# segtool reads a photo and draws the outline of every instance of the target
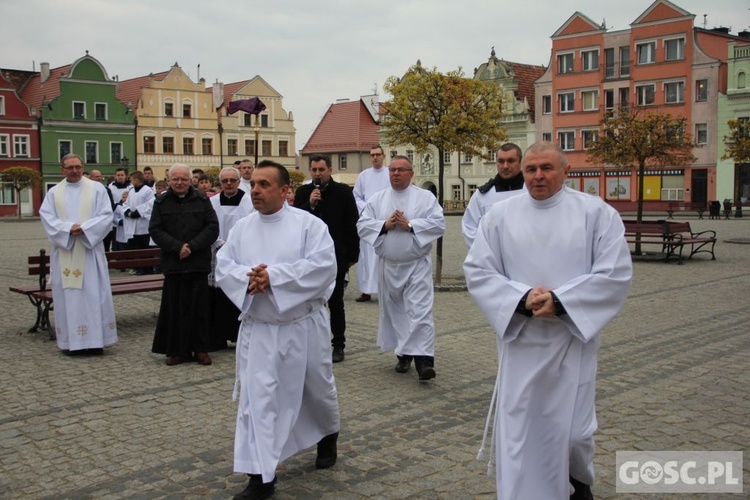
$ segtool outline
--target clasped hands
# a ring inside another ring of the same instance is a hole
[[[399,210],[395,210],[391,215],[385,222],[384,226],[387,231],[389,231],[397,227],[405,231],[409,231],[409,219],[405,217],[403,212]]]
[[[268,273],[266,264],[261,264],[250,269],[252,270],[246,274],[250,277],[250,282],[248,288],[248,292],[251,296],[257,293],[265,293],[270,286],[270,279]]]
[[[533,317],[555,317],[555,307],[551,292],[551,290],[541,286],[536,286],[528,293],[525,304],[525,309],[532,311]]]
[[[80,224],[76,223],[74,223],[71,228],[70,230],[70,234],[75,236],[76,235],[84,234]]]

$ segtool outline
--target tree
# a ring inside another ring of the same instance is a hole
[[[638,107],[631,110],[620,109],[607,114],[600,123],[600,135],[588,151],[588,160],[593,163],[599,163],[619,169],[638,167],[637,222],[642,222],[643,209],[644,181],[646,167],[662,167],[688,164],[695,161],[692,151],[694,145],[686,131],[687,119],[683,117],[673,117],[669,114],[654,112],[648,113]],[[640,253],[640,245],[636,245],[636,253]]]
[[[443,74],[435,68],[427,70],[419,62],[409,68],[401,78],[390,76],[382,88],[393,97],[384,105],[381,119],[382,133],[389,144],[412,144],[419,153],[425,152],[430,145],[438,150],[438,184],[437,193],[439,205],[443,206],[444,196],[444,152],[460,151],[486,157],[488,152],[494,151],[505,138],[505,129],[501,126],[502,112],[502,92],[500,87],[494,83],[465,78],[461,69]],[[442,237],[437,241],[436,282],[440,284],[442,273]]]
[[[17,213],[18,219],[21,219],[21,191],[30,187],[38,189],[41,184],[42,178],[41,174],[37,171],[27,167],[19,166],[7,168],[0,173],[0,178],[3,182],[11,185],[15,192],[17,209]]]
[[[289,169],[289,173],[291,185],[289,186],[294,190],[302,184],[303,184],[306,177],[303,171],[294,169]]]
[[[728,121],[729,131],[729,135],[723,138],[725,145],[725,151],[722,157],[723,160],[730,159],[737,163],[746,163],[750,162],[750,120],[745,119],[734,119]]]

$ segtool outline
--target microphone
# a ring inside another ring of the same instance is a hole
[[[314,189],[316,189],[320,190],[320,181],[314,181],[313,183]],[[316,210],[319,200],[314,200],[311,206],[312,210]]]

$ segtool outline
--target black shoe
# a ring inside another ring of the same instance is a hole
[[[343,362],[345,358],[344,348],[342,347],[333,347],[332,356],[332,362],[335,363]]]
[[[86,354],[88,355],[92,355],[96,356],[101,355],[104,353],[103,348],[89,348],[91,349],[86,349]]]
[[[337,440],[339,433],[337,432],[324,437],[320,440],[317,446],[317,455],[315,463],[315,467],[318,469],[326,469],[331,467],[337,462]]]
[[[233,496],[233,500],[259,500],[269,498],[274,494],[275,490],[276,477],[274,477],[272,481],[268,483],[262,483],[262,476],[258,474],[251,474],[248,485],[246,487],[243,491]]]
[[[411,356],[406,355],[402,356],[398,356],[398,362],[394,370],[398,373],[405,373],[409,371],[413,357]]]
[[[434,369],[434,358],[427,356],[416,356],[415,359],[415,367],[419,376],[419,381],[427,381],[432,379],[436,377],[436,373]]]
[[[570,500],[594,500],[593,494],[592,494],[590,486],[575,479],[571,476],[569,476],[569,480],[571,484],[574,488],[575,492],[569,496]]]
[[[371,295],[369,294],[362,293],[359,297],[354,300],[357,302],[367,302],[371,301]]]

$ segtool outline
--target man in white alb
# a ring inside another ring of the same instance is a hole
[[[626,300],[632,276],[632,264],[620,215],[601,199],[563,186],[569,167],[564,152],[555,144],[540,141],[527,149],[522,165],[527,191],[493,205],[482,220],[474,242],[463,265],[469,291],[497,334],[499,356],[498,397],[495,433],[497,494],[500,500],[574,499],[581,500],[592,498],[590,487],[594,480],[594,433],[597,427],[594,404],[597,355],[600,343],[600,332],[618,312]]]
[[[52,244],[50,279],[55,307],[54,312],[58,347],[66,353],[102,354],[103,348],[117,343],[117,331],[107,263],[102,242],[112,227],[113,215],[109,197],[102,183],[83,178],[83,164],[79,155],[69,154],[62,158],[62,172],[65,178],[47,193],[40,209],[40,218],[46,233]]]
[[[364,211],[367,202],[375,193],[390,187],[388,169],[384,167],[384,149],[378,145],[371,148],[369,154],[373,166],[360,173],[355,183],[353,190],[354,197],[360,214]],[[358,288],[362,294],[355,300],[359,302],[366,302],[371,300],[371,295],[378,292],[377,264],[378,258],[371,244],[361,240],[359,258],[357,264],[357,276]]]
[[[396,156],[389,165],[390,187],[376,194],[370,199],[357,224],[359,234],[362,241],[372,245],[379,259],[378,271],[379,307],[378,346],[384,351],[395,350],[398,360],[395,370],[400,373],[407,373],[413,358],[420,381],[430,380],[436,376],[434,367],[435,331],[432,312],[434,295],[431,262],[432,243],[444,234],[445,226],[443,211],[432,193],[410,184],[414,174],[411,161],[406,156]]]
[[[289,206],[286,201],[290,181],[287,169],[276,162],[262,160],[253,172],[251,194],[255,211],[237,222],[217,255],[216,280],[224,292],[241,311],[241,325],[236,352],[239,401],[234,450],[234,471],[250,474],[249,485],[234,499],[270,497],[274,492],[277,466],[288,457],[317,443],[316,468],[330,468],[336,463],[339,426],[338,402],[330,351],[330,321],[325,305],[333,290],[337,271],[334,245],[324,222],[311,214]]]
[[[251,179],[253,168],[253,163],[248,159],[243,159],[237,166],[237,168],[240,173],[240,183],[238,187],[249,195],[251,190]]]

